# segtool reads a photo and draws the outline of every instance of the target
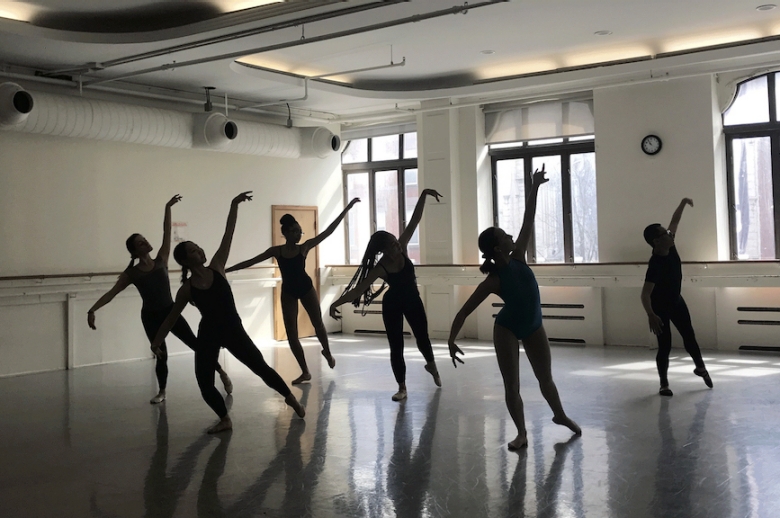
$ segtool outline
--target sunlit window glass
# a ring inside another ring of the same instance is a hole
[[[353,163],[362,163],[368,161],[368,138],[364,138],[350,141],[342,154],[342,163],[346,164]]]
[[[371,212],[369,190],[369,173],[365,172],[363,173],[354,173],[347,175],[347,199],[351,200],[356,197],[361,198],[362,202],[353,207],[348,213],[348,220],[349,264],[360,264],[362,256],[370,238],[371,233]]]
[[[525,172],[523,159],[507,159],[496,162],[496,198],[498,221],[499,227],[516,239],[521,228],[525,207]]]
[[[729,108],[724,114],[724,125],[728,126],[746,124],[769,122],[769,107],[768,80],[767,76],[763,76],[740,84],[735,99]]]
[[[770,137],[733,139],[732,143],[733,194],[735,213],[737,258],[750,260],[775,259],[775,241],[771,145]]]
[[[371,152],[371,161],[397,160],[399,157],[399,135],[392,135],[388,136],[376,137],[372,139]]]
[[[398,176],[397,170],[388,170],[375,172],[375,196],[376,218],[376,230],[384,230],[398,237],[400,228],[399,207]]]
[[[573,154],[570,158],[570,174],[572,217],[573,257],[574,262],[599,262],[598,247],[597,192],[595,160],[595,153],[591,153]]]
[[[546,157],[533,157],[532,162],[532,169],[537,170],[545,166],[547,182],[539,189],[535,222],[535,244],[536,262],[542,263],[553,262],[564,262],[565,258],[562,194],[561,156],[548,156]]]
[[[404,171],[404,191],[405,213],[405,219],[408,224],[411,217],[419,197],[418,176],[418,168],[408,169]],[[419,239],[419,228],[416,229],[409,242],[407,248],[408,257],[415,264],[419,264],[421,260],[420,244]]]

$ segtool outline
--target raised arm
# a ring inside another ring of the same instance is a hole
[[[119,293],[129,286],[131,283],[129,276],[125,273],[121,273],[114,286],[110,290],[97,300],[93,306],[88,311],[88,324],[91,329],[96,329],[95,320],[95,312],[102,307],[107,304]]]
[[[675,234],[681,218],[684,209],[687,204],[693,207],[693,203],[692,199],[688,198],[683,198],[674,213],[667,229],[674,235]]]
[[[345,208],[329,226],[324,231],[312,238],[306,241],[302,245],[302,253],[305,255],[311,249],[317,246],[325,239],[331,235],[342,221],[350,209],[357,203],[361,201],[359,198],[353,198]]]
[[[523,222],[520,232],[515,241],[516,248],[511,255],[514,258],[525,260],[526,251],[533,231],[536,210],[538,191],[540,186],[550,180],[545,177],[545,165],[543,164],[541,170],[534,171],[532,177],[530,193],[527,197]]]
[[[457,368],[456,360],[462,364],[462,360],[455,355],[459,354],[464,354],[455,342],[457,336],[465,322],[466,318],[492,293],[498,293],[500,286],[498,277],[495,275],[491,275],[476,287],[476,289],[456,315],[452,323],[448,344],[453,365]]]
[[[236,264],[226,269],[226,273],[228,273],[240,270],[247,268],[271,258],[278,257],[279,253],[279,246],[274,246],[269,248],[262,253],[252,258],[242,262]]]
[[[351,302],[359,297],[371,286],[373,282],[380,278],[384,271],[383,267],[377,265],[368,272],[367,277],[353,288],[345,293],[331,304],[329,312],[331,317],[337,320],[341,318],[338,313],[337,308],[347,302]]]
[[[414,211],[408,223],[399,238],[399,242],[401,246],[405,251],[408,244],[421,220],[427,196],[432,196],[438,202],[442,195],[433,189],[424,189],[419,198]]]
[[[171,207],[183,199],[179,194],[176,194],[166,203],[164,219],[164,230],[162,243],[158,251],[157,258],[163,260],[166,265],[168,262],[170,252],[171,230]]]
[[[238,205],[245,201],[251,201],[252,197],[252,191],[247,191],[238,195],[232,200],[224,234],[220,245],[217,251],[212,258],[209,266],[219,270],[223,270],[227,261],[237,220]]]
[[[177,321],[190,299],[190,282],[186,282],[178,291],[171,311],[161,325],[151,345],[151,349],[155,355],[159,356],[160,352],[160,346]]]

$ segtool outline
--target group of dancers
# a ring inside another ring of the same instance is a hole
[[[252,200],[250,190],[233,198],[221,244],[209,263],[202,248],[190,241],[179,242],[172,254],[182,269],[182,286],[173,300],[167,271],[171,232],[171,207],[182,199],[177,194],[165,206],[163,242],[155,258],[151,258],[152,247],[141,234],[134,234],[125,241],[132,260],[113,287],[88,310],[88,325],[95,330],[95,312],[131,284],[136,286],[143,300],[141,319],[155,355],[159,393],[149,401],[155,405],[165,400],[168,370],[165,337],[171,332],[195,351],[195,375],[203,398],[220,419],[208,432],[213,434],[233,428],[223,397],[215,386],[215,372],[219,374],[226,393],[232,393],[233,383],[217,361],[222,346],[280,394],[301,419],[306,412],[282,378],[267,363],[243,328],[226,275],[274,257],[282,274],[281,307],[290,347],[302,371],[292,385],[311,380],[297,330],[298,300],[308,313],[330,369],[336,366],[322,319],[317,292],[305,269],[306,254],[332,234],[359,198],[353,199],[325,231],[301,243],[303,233],[297,221],[288,213],[279,221],[286,244],[272,247],[254,257],[226,269],[240,203]],[[519,434],[508,445],[513,451],[528,445],[519,381],[519,341],[523,346],[543,395],[553,412],[553,421],[581,435],[581,428],[565,414],[552,374],[550,347],[543,324],[539,289],[534,275],[524,259],[533,230],[538,190],[546,181],[544,166],[533,173],[520,234],[514,239],[500,228],[490,227],[480,234],[478,244],[485,260],[480,269],[486,276],[454,318],[448,343],[453,366],[463,362],[456,338],[466,319],[490,294],[496,294],[505,302],[494,323],[493,343],[504,384],[506,405]],[[339,320],[338,307],[346,303],[368,305],[382,293],[382,316],[390,348],[391,367],[399,388],[392,401],[407,399],[403,320],[407,319],[436,387],[442,386],[428,333],[427,315],[417,287],[414,265],[408,256],[407,245],[421,220],[428,196],[438,201],[443,196],[432,189],[424,189],[409,221],[398,238],[382,230],[372,235],[356,273],[340,297],[330,306],[329,315]],[[645,228],[644,238],[654,248],[641,298],[652,329],[658,336],[659,346],[657,361],[661,385],[660,395],[672,396],[666,375],[671,344],[670,321],[681,330],[686,348],[696,363],[696,373],[712,388],[712,382],[704,366],[680,289],[682,276],[680,259],[674,246],[674,234],[685,205],[693,202],[684,198],[667,229],[656,223]],[[189,302],[202,313],[197,338],[181,314]],[[374,284],[382,279],[382,286],[375,291]]]

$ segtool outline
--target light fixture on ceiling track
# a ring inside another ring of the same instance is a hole
[[[775,4],[762,4],[764,5],[760,5],[755,8],[758,11],[769,11],[774,9],[778,6]]]

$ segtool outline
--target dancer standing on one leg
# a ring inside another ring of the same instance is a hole
[[[656,360],[660,381],[659,394],[663,396],[673,396],[667,377],[672,340],[670,322],[674,324],[683,338],[684,347],[695,363],[694,374],[703,378],[706,385],[712,389],[713,384],[702,358],[692,325],[688,308],[681,294],[682,274],[681,260],[675,245],[675,234],[686,204],[693,207],[693,200],[684,197],[675,211],[667,229],[657,223],[649,225],[644,229],[644,239],[653,249],[653,254],[650,258],[641,297],[642,304],[648,316],[650,329],[657,335],[658,349]]]
[[[283,320],[290,347],[302,371],[301,375],[290,383],[294,385],[311,380],[303,349],[298,336],[298,300],[300,300],[314,327],[316,335],[322,347],[322,354],[327,361],[330,368],[334,368],[336,363],[330,351],[327,333],[322,318],[318,294],[305,268],[307,254],[333,233],[348,212],[360,199],[355,197],[332,223],[321,233],[299,245],[303,233],[300,225],[291,214],[285,214],[280,221],[282,233],[286,240],[285,245],[273,246],[257,256],[228,268],[226,272],[238,271],[271,258],[276,258],[282,276],[281,301]]]
[[[391,364],[398,386],[398,392],[391,397],[395,401],[400,401],[407,398],[407,391],[405,381],[406,369],[403,353],[404,344],[403,329],[403,319],[406,318],[416,339],[418,348],[427,361],[425,368],[433,377],[435,384],[440,387],[441,381],[436,366],[431,343],[428,334],[427,316],[418,290],[413,264],[407,255],[407,246],[421,219],[427,196],[435,197],[438,202],[441,194],[431,189],[425,189],[422,193],[408,224],[398,239],[388,232],[379,231],[372,235],[360,266],[344,292],[330,307],[330,316],[336,319],[340,318],[337,308],[347,302],[352,302],[357,308],[362,300],[364,306],[370,304],[384,289],[384,284],[376,293],[372,289],[373,282],[380,278],[390,286],[382,300],[382,316],[390,348]],[[377,264],[376,258],[380,253],[382,257]]]
[[[544,397],[553,411],[553,422],[567,427],[577,434],[581,434],[581,428],[565,414],[551,371],[551,357],[549,343],[542,322],[540,295],[535,276],[525,261],[526,250],[533,231],[538,189],[546,181],[544,166],[533,174],[530,193],[527,199],[522,229],[515,242],[503,229],[494,227],[488,228],[480,234],[478,242],[485,261],[479,269],[488,275],[460,310],[453,321],[448,344],[453,364],[457,368],[456,361],[463,363],[456,355],[463,353],[454,341],[468,316],[492,293],[502,298],[505,304],[495,319],[493,338],[497,359],[504,383],[506,404],[518,431],[517,437],[508,444],[510,450],[526,447],[528,443],[524,418],[523,402],[520,395],[519,368],[519,341],[522,340],[525,351]]]
[[[207,431],[215,433],[231,429],[232,425],[224,400],[214,385],[214,372],[220,350],[223,346],[261,378],[269,386],[285,397],[285,401],[301,417],[305,416],[305,411],[280,376],[269,366],[244,329],[236,308],[231,288],[226,279],[224,267],[228,257],[237,220],[238,204],[251,199],[250,190],[235,197],[232,201],[224,235],[219,248],[207,267],[204,250],[191,241],[179,243],[174,250],[174,258],[182,267],[182,286],[179,290],[172,310],[161,326],[152,344],[152,349],[157,355],[161,354],[160,346],[187,304],[191,302],[198,308],[202,315],[198,333],[198,345],[195,355],[195,369],[196,377],[203,399],[216,412],[221,421]]]
[[[115,285],[88,310],[88,326],[95,330],[95,312],[109,302],[132,283],[139,291],[143,302],[141,318],[148,339],[152,341],[161,325],[173,307],[168,270],[168,262],[170,250],[171,228],[171,207],[181,200],[181,196],[177,194],[166,203],[165,210],[163,240],[156,258],[152,259],[149,253],[154,249],[141,234],[132,234],[126,241],[126,247],[131,256],[130,264],[119,277]],[[157,355],[156,372],[159,388],[158,394],[149,401],[153,404],[158,404],[165,400],[168,373],[166,344],[163,342],[160,347],[161,353]],[[184,317],[180,317],[172,327],[171,332],[191,349],[196,350],[197,340]],[[228,395],[232,392],[233,386],[228,375],[217,362],[216,367]],[[134,265],[136,258],[140,263]]]

